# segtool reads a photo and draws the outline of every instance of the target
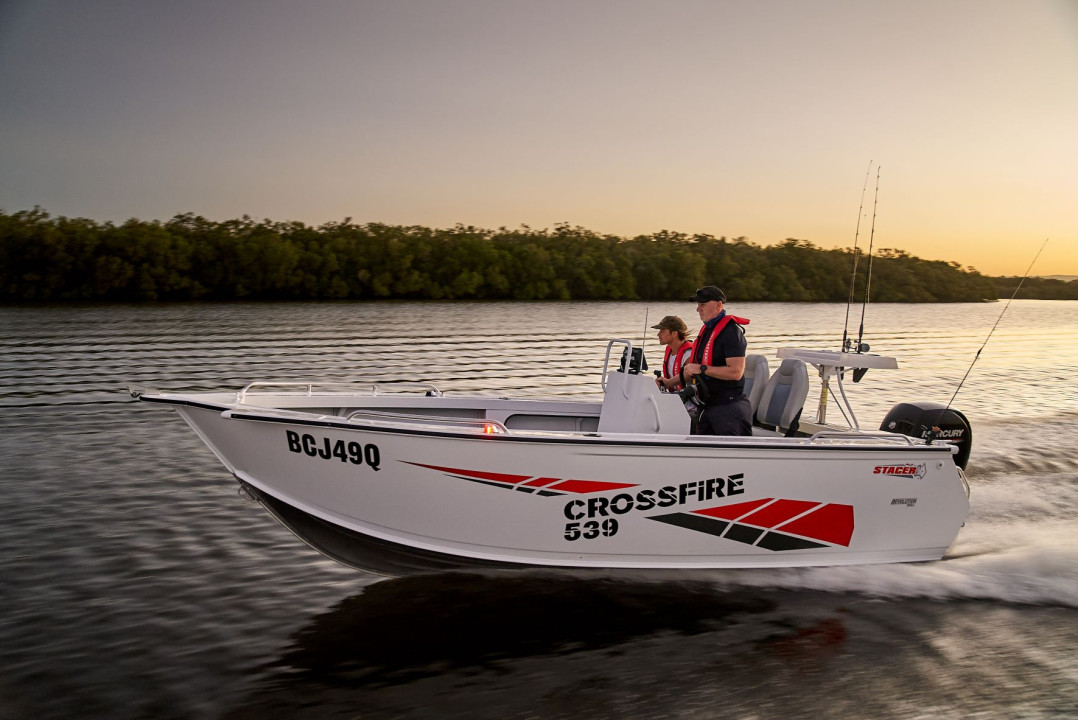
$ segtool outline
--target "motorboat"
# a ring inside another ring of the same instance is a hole
[[[972,430],[961,412],[935,403],[897,403],[877,430],[862,430],[848,399],[844,379],[871,369],[897,369],[895,358],[856,352],[782,348],[773,373],[763,355],[747,356],[746,391],[755,410],[752,437],[694,436],[684,396],[662,392],[647,371],[642,352],[626,339],[609,341],[601,377],[602,400],[524,399],[443,393],[433,386],[388,384],[329,387],[315,382],[254,381],[235,392],[169,392],[131,387],[132,397],[173,407],[239,482],[241,493],[254,499],[297,536],[327,556],[355,568],[388,575],[476,568],[587,568],[644,570],[814,566],[939,560],[947,552],[969,513],[969,489],[963,471],[969,456]],[[821,389],[815,417],[801,417],[807,396],[809,366],[818,372]],[[849,427],[827,424],[828,402],[834,395]]]

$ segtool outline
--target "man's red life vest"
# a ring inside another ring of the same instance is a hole
[[[749,319],[726,314],[719,321],[716,325],[708,341],[704,347],[700,364],[707,365],[711,365],[714,345],[719,335],[729,321],[732,321],[742,326],[750,323]],[[697,341],[701,337],[707,326],[703,326],[697,334]]]
[[[679,347],[674,362],[673,371],[671,375],[668,371],[668,364],[670,356],[672,352],[670,345],[666,345],[662,367],[663,378],[680,377],[681,369],[686,358],[691,359],[693,348],[693,342],[686,340]],[[680,390],[684,387],[681,383],[677,383],[672,389],[676,391]]]

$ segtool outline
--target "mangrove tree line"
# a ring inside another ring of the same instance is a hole
[[[563,223],[552,229],[484,229],[462,225],[445,229],[372,223],[354,224],[348,219],[315,227],[296,222],[255,221],[248,217],[218,223],[192,214],[179,215],[166,222],[131,220],[121,224],[53,216],[39,209],[0,214],[0,302],[74,301],[396,299],[561,300],[662,300],[687,298],[700,285],[718,283],[736,301],[847,301],[853,258],[851,250],[826,250],[796,238],[766,248],[743,239],[663,232],[630,238],[613,237]],[[1010,294],[1017,280],[993,279],[954,263],[923,260],[895,250],[881,250],[873,257],[872,302],[927,302],[980,301]],[[859,299],[865,274],[861,271],[856,292]]]

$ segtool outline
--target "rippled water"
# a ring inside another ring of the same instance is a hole
[[[1078,303],[1014,301],[954,401],[973,423],[972,514],[947,558],[939,563],[833,568],[721,571],[632,579],[595,573],[452,575],[385,581],[325,561],[235,492],[235,482],[172,411],[131,402],[122,389],[129,383],[166,389],[236,389],[254,379],[315,379],[333,382],[423,380],[448,392],[599,397],[599,373],[608,337],[639,340],[662,315],[681,314],[694,328],[690,303],[438,304],[245,304],[0,308],[0,713],[0,717],[759,717],[1078,717],[1078,407]],[[850,393],[863,427],[874,427],[893,402],[914,399],[948,401],[1004,306],[996,305],[877,305],[867,308],[865,338],[875,351],[900,357],[900,371],[873,371]],[[782,345],[838,348],[845,306],[745,303],[731,309],[749,318],[750,351],[770,356]],[[662,355],[648,331],[648,355],[655,366]]]

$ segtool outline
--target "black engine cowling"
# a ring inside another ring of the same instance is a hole
[[[955,464],[964,469],[968,461],[972,445],[971,427],[966,417],[959,411],[936,402],[923,401],[896,404],[883,419],[880,429],[886,431],[923,439],[932,438],[932,442],[945,442],[958,446],[959,449],[955,456]]]

